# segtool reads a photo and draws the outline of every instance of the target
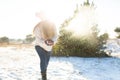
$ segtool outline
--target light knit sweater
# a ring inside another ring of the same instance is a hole
[[[43,38],[40,28],[38,27],[40,26],[36,26],[34,29],[33,34],[34,32],[35,40],[35,45],[38,45],[47,51],[51,51],[52,50],[52,46],[47,46],[44,41],[46,40]],[[54,41],[54,45],[57,40],[57,32],[56,35],[51,39]],[[41,24],[41,26],[42,26],[42,25]]]

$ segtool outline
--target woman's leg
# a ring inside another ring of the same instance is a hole
[[[51,53],[46,51],[39,46],[35,46],[35,48],[39,56],[40,60],[40,66],[42,77],[43,78],[45,78],[45,79],[42,80],[46,80],[46,76],[47,67],[48,65]]]
[[[35,46],[35,48],[39,56],[40,60],[40,66],[41,72],[45,72],[46,70],[47,59],[47,55],[46,57],[47,52],[43,50],[40,46]]]
[[[47,62],[46,67],[48,67],[49,62],[51,54],[52,54],[52,51],[49,51],[46,56],[47,56]]]

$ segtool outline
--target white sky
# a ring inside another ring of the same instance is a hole
[[[120,6],[120,0],[93,0],[95,1],[95,5],[97,5],[97,8],[96,9],[98,13],[98,23],[100,27],[101,27],[104,32],[106,32],[110,33],[111,37],[117,36],[116,35],[114,31],[114,30],[116,27],[120,27],[120,8],[119,10]]]
[[[26,35],[32,33],[33,28],[40,19],[34,15],[38,12],[42,11],[52,20],[58,25],[62,23],[64,19],[67,19],[71,14],[72,16],[73,11],[75,8],[76,3],[77,3],[81,4],[84,0],[0,0],[0,37],[2,36],[6,36],[10,38],[25,38]],[[103,29],[103,31],[111,32],[112,35],[114,33],[112,32],[115,27],[120,26],[120,15],[119,17],[120,12],[119,7],[120,9],[120,0],[94,0],[95,5],[98,7],[96,9],[98,13],[98,22],[99,26]]]

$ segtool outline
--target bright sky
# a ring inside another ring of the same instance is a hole
[[[77,3],[81,4],[84,0],[0,0],[0,37],[5,36],[6,36],[10,38],[25,38],[26,35],[31,34],[34,27],[39,20],[40,22],[40,19],[34,15],[38,12],[42,12],[45,13],[46,16],[50,19],[56,23],[56,25],[60,25],[63,21],[63,20],[68,18],[68,17],[72,15]],[[120,15],[119,17],[120,12],[119,7],[120,9],[120,0],[94,0],[94,3],[97,7],[96,9],[98,14],[98,23],[100,27],[103,31],[106,31],[112,34],[113,34],[114,28],[118,26],[120,26]],[[93,0],[90,0],[90,2],[93,1]]]
[[[116,36],[116,32],[115,34],[114,30],[116,27],[120,27],[120,8],[119,10],[120,6],[120,0],[94,0],[95,4],[97,7],[96,9],[98,13],[98,23],[101,28],[102,28],[103,32],[107,32],[112,36],[110,37],[115,37]]]

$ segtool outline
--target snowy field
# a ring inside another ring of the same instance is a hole
[[[120,80],[120,58],[115,57],[107,58],[88,58],[70,57],[51,57],[51,58],[48,69],[48,80]],[[40,77],[41,79],[39,68],[39,58],[34,48],[26,48],[18,49],[14,47],[0,47],[0,80],[39,80]]]

